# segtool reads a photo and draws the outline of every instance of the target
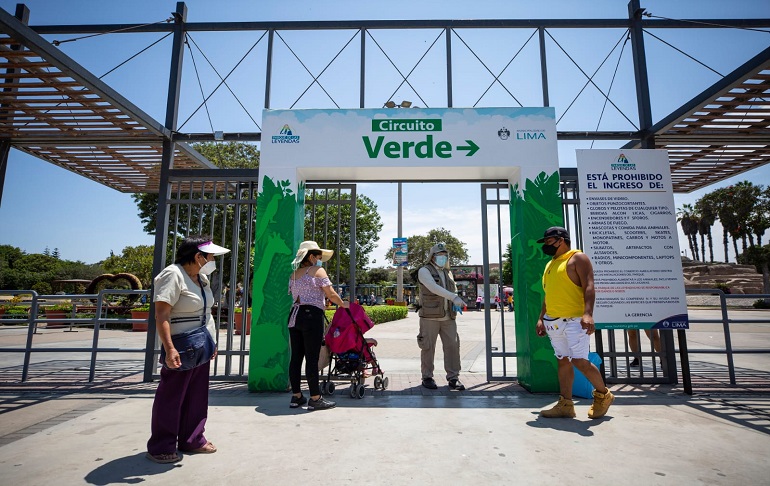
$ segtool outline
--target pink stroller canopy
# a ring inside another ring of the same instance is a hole
[[[360,350],[364,348],[364,343],[363,334],[372,328],[374,324],[366,313],[362,306],[351,302],[349,310],[342,307],[338,308],[333,317],[330,327],[325,336],[325,341],[331,352],[339,354],[353,349]]]

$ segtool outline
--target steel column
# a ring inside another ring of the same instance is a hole
[[[453,108],[452,91],[452,73],[451,50],[451,27],[448,27],[445,29],[446,33],[446,54],[447,62],[446,60],[447,68],[447,108]]]
[[[152,276],[158,275],[165,264],[165,256],[168,239],[168,201],[170,194],[169,178],[170,172],[173,167],[174,151],[174,142],[169,137],[164,139],[162,149],[161,173],[160,177]],[[184,2],[178,2],[174,15],[175,21],[170,70],[165,124],[165,128],[170,132],[175,132],[178,116],[184,48],[185,28],[184,24],[187,16],[187,9]],[[155,369],[154,356],[156,329],[155,313],[150,313],[146,343],[147,352],[145,356],[144,381],[151,381]]]
[[[360,93],[359,108],[365,108],[365,59],[366,37],[366,29],[361,29],[360,32],[361,37],[360,42],[361,42],[360,51]]]
[[[540,27],[538,30],[539,36],[540,59],[541,67],[541,78],[543,98],[543,106],[546,107],[550,106],[548,86],[547,66],[545,42],[544,31],[544,27]]]
[[[269,110],[270,106],[271,82],[272,65],[273,47],[274,34],[274,30],[270,29],[268,32],[268,44],[267,49],[266,70],[265,93],[264,108]]]
[[[10,150],[10,140],[3,140],[0,144],[0,206],[1,206],[7,168],[7,163]],[[30,10],[23,4],[17,4],[15,13],[15,17],[24,25],[28,25]],[[4,93],[11,93],[17,91],[17,88],[6,87],[2,89]],[[17,51],[21,49],[21,45],[15,44],[10,46],[10,50]],[[13,118],[13,113],[9,112],[8,117],[9,126]],[[6,110],[5,104],[0,105],[0,113]],[[10,74],[15,72],[16,69],[7,69],[6,73]],[[3,82],[8,83],[12,83],[14,79],[8,78]]]
[[[642,15],[645,9],[640,8],[640,0],[631,0],[628,5],[629,19],[631,23],[629,31],[631,39],[637,98],[640,126],[640,131],[642,135],[641,144],[641,148],[654,148],[654,140],[651,136],[650,129],[653,125],[651,109],[650,97],[643,32],[642,19]]]

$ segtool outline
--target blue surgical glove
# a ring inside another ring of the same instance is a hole
[[[453,310],[458,313],[461,314],[463,313],[462,307],[455,305],[453,305]]]

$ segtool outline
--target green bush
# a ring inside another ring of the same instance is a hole
[[[58,311],[71,312],[72,310],[72,304],[55,304],[57,305],[44,306],[40,307],[45,311]]]
[[[761,299],[757,299],[753,304],[753,308],[758,309],[770,309],[770,300]]]
[[[404,306],[395,306],[380,305],[376,306],[369,306],[365,309],[367,314],[374,323],[377,324],[394,321],[406,318],[408,314],[408,308]],[[326,315],[330,322],[336,310],[326,310]]]

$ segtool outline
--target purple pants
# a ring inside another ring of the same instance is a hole
[[[160,381],[156,391],[152,410],[151,435],[146,447],[150,454],[172,454],[178,449],[182,451],[200,448],[207,444],[207,440],[204,436],[205,425],[207,417],[210,363],[186,371],[175,371],[162,368]]]

